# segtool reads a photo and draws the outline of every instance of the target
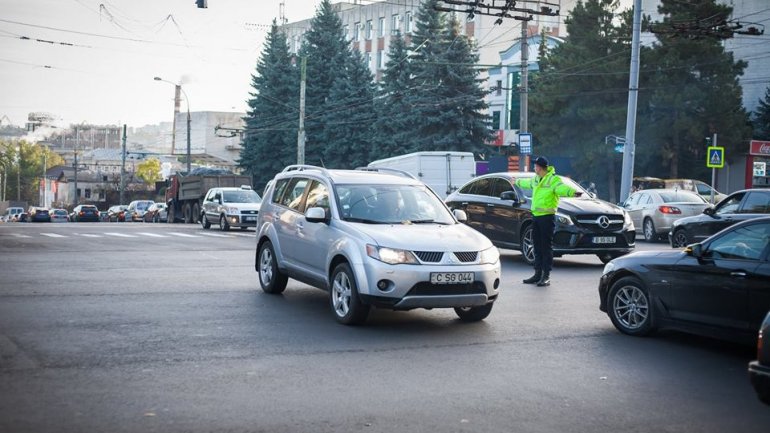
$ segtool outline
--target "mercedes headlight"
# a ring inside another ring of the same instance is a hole
[[[419,264],[419,263],[414,255],[411,251],[384,247],[380,247],[368,244],[366,246],[367,255],[370,257],[388,264]]]
[[[573,223],[570,217],[564,214],[556,212],[555,216],[556,222],[557,222],[563,225],[573,225]]]
[[[630,215],[627,211],[623,211],[624,219],[624,225],[627,226],[633,226],[633,220],[632,220]]]
[[[498,248],[493,246],[493,247],[487,249],[480,252],[480,260],[481,264],[496,264],[499,260],[500,254]]]

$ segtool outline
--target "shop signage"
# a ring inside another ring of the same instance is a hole
[[[750,155],[770,156],[770,141],[766,141],[752,140],[750,143]]]
[[[758,177],[762,177],[766,176],[766,163],[764,162],[754,162],[753,165],[753,176]]]

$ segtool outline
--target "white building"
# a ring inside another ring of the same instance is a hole
[[[247,114],[236,112],[219,112],[203,111],[203,112],[190,112],[190,132],[189,139],[191,159],[194,163],[209,166],[234,170],[240,157],[242,134],[245,128],[244,118]],[[175,145],[172,150],[173,155],[184,157],[187,153],[188,136],[187,131],[187,112],[177,114],[176,123],[176,134]]]

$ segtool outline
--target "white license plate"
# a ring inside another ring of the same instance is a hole
[[[244,222],[249,222],[256,221],[256,217],[252,216],[247,216],[243,217],[243,219]]]
[[[435,272],[430,274],[430,282],[433,284],[465,284],[474,282],[475,275],[473,272]]]
[[[594,237],[593,239],[593,243],[596,244],[613,244],[617,241],[615,236],[607,236],[605,237]]]

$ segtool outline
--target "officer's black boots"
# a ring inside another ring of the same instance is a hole
[[[539,280],[537,281],[537,285],[538,287],[549,286],[550,284],[550,277],[548,272],[544,272],[541,276]]]
[[[531,277],[523,280],[523,283],[528,284],[534,284],[541,280],[542,275],[541,271],[536,271],[534,275]]]

